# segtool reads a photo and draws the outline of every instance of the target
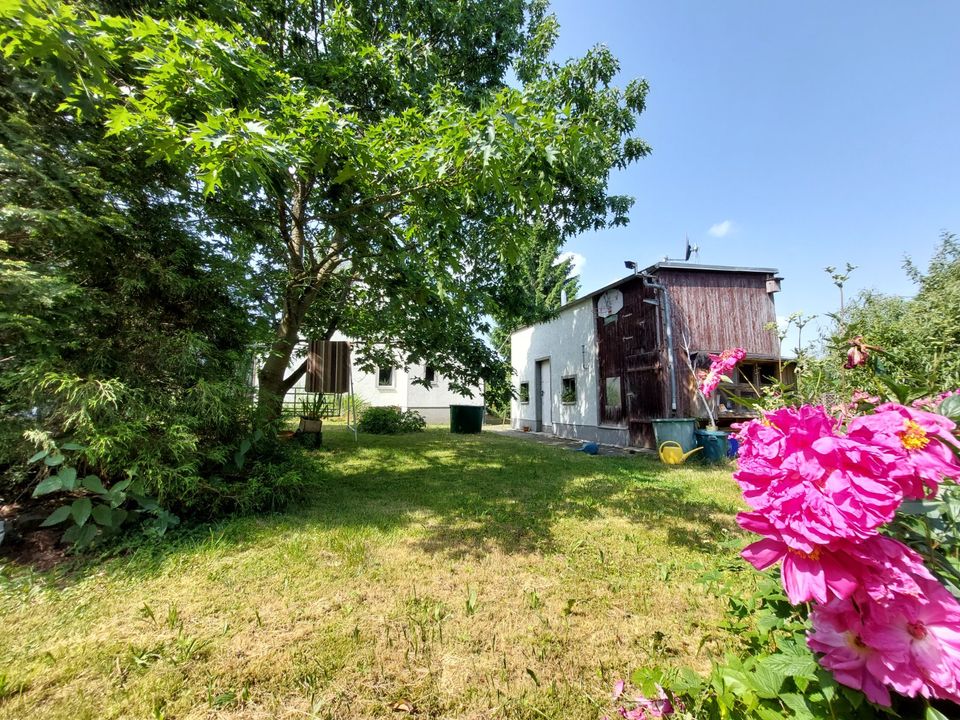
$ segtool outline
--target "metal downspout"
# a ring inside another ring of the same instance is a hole
[[[677,410],[677,386],[676,365],[672,332],[671,302],[666,287],[655,281],[651,275],[642,275],[644,286],[652,288],[660,293],[663,301],[666,336],[671,398],[671,411],[674,416]]]

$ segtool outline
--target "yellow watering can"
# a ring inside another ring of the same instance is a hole
[[[681,464],[690,456],[703,449],[702,447],[697,447],[686,453],[683,452],[682,447],[677,441],[664,441],[659,447],[659,456],[663,463],[673,465]]]

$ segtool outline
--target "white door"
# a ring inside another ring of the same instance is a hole
[[[552,399],[550,379],[550,364],[549,360],[540,361],[540,378],[541,398],[540,396],[541,410],[540,417],[543,425],[552,425]]]

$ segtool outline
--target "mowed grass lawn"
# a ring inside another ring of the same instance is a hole
[[[325,448],[312,453],[319,471],[309,501],[287,513],[234,520],[181,534],[164,544],[42,575],[6,567],[0,586],[0,718],[41,718],[597,718],[607,706],[611,683],[639,666],[691,664],[703,670],[722,642],[722,606],[696,579],[731,562],[739,536],[732,518],[740,501],[729,468],[667,467],[646,457],[595,457],[486,432],[479,436],[453,436],[441,430],[396,437],[361,436],[359,444],[341,427],[325,432]]]

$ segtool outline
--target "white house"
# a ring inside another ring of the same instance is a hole
[[[415,365],[408,367],[379,367],[373,373],[363,371],[355,364],[351,353],[348,382],[343,383],[342,388],[349,388],[351,381],[354,394],[363,404],[374,406],[395,406],[403,410],[415,410],[423,416],[428,424],[449,424],[449,406],[454,405],[484,406],[482,388],[472,388],[473,396],[465,396],[451,390],[445,378],[429,366]],[[284,412],[296,415],[301,402],[315,394],[307,390],[311,380],[308,372],[302,374],[284,397]],[[309,352],[308,342],[302,342],[296,347],[292,356],[288,374],[300,365]],[[338,333],[332,339],[336,342],[350,341]],[[413,381],[417,379],[426,380],[432,384],[429,388]]]
[[[365,373],[353,367],[354,393],[367,404],[375,406],[397,406],[404,410],[415,410],[423,416],[428,424],[449,424],[449,406],[456,405],[483,406],[484,402],[481,388],[473,388],[473,397],[464,396],[450,389],[446,380],[430,366],[416,365],[406,369],[399,367],[379,367],[375,373]],[[414,383],[415,379],[431,381],[431,388]]]
[[[775,332],[774,294],[781,288],[776,269],[717,266],[664,261],[564,305],[553,320],[517,330],[511,337],[511,357],[515,392],[511,415],[513,428],[549,432],[559,436],[619,445],[653,446],[653,419],[703,416],[706,412],[695,393],[692,367],[702,367],[710,354],[734,347],[746,348],[747,357],[740,365],[714,412],[724,425],[746,416],[746,411],[729,396],[749,394],[759,385],[787,378]]]

